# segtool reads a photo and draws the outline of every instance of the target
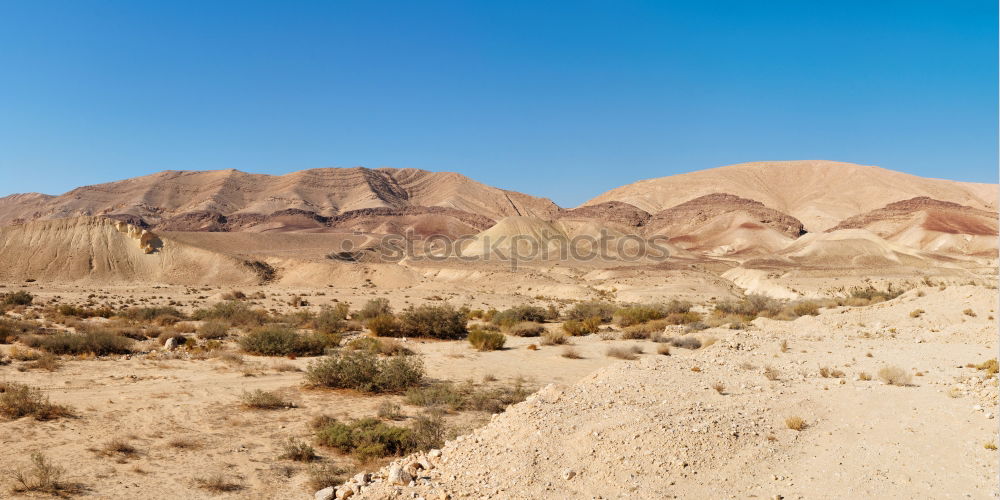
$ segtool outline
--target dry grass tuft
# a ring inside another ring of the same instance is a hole
[[[770,366],[766,366],[763,373],[766,378],[771,381],[775,381],[779,379],[780,374],[774,367]]]
[[[562,357],[570,359],[582,359],[583,357],[574,347],[570,346],[565,346],[562,351],[561,354]]]
[[[901,368],[894,366],[887,366],[880,369],[878,373],[879,379],[886,384],[897,386],[910,386],[912,380],[911,375]]]
[[[547,332],[542,335],[541,345],[545,346],[548,345],[560,345],[568,343],[568,335],[562,332]]]
[[[786,426],[790,429],[797,431],[801,431],[807,427],[805,420],[797,416],[791,416],[793,417],[788,417],[785,421]]]
[[[10,419],[15,419],[27,416],[32,416],[37,420],[49,420],[62,417],[72,417],[74,412],[67,406],[52,404],[47,397],[39,390],[26,385],[10,382],[0,382],[0,416]]]
[[[235,480],[229,478],[221,473],[217,473],[204,478],[197,478],[195,481],[200,488],[216,493],[222,493],[242,490],[243,486]]]
[[[721,382],[717,382],[711,386],[716,392],[720,394],[724,394],[725,388],[724,383],[723,385]]]
[[[251,392],[243,392],[240,397],[244,407],[255,409],[280,409],[288,407],[295,407],[292,403],[286,401],[273,392],[265,391],[258,389]]]
[[[670,345],[662,344],[657,346],[657,354],[662,355],[669,356],[671,353]]]
[[[629,347],[609,347],[606,352],[606,356],[626,360],[634,360],[638,358],[637,354],[641,354],[644,350],[639,346],[634,345]]]
[[[872,376],[866,372],[860,372],[858,376],[858,380],[864,381],[868,381],[872,380]]]
[[[302,462],[312,462],[319,458],[313,447],[306,443],[293,438],[290,438],[283,446],[283,452],[278,458]]]

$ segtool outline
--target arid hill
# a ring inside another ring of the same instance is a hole
[[[866,229],[888,240],[911,247],[938,252],[972,255],[995,255],[997,251],[998,215],[996,211],[988,211],[926,197],[919,197],[890,204],[882,208],[851,217],[828,231],[844,229]]]
[[[487,186],[455,173],[438,173],[414,169],[368,168],[356,167],[311,169],[278,176],[246,173],[235,170],[205,171],[167,171],[147,176],[79,188],[59,196],[24,194],[0,198],[0,225],[44,219],[102,215],[134,215],[155,226],[165,221],[172,228],[219,224],[218,230],[225,230],[226,224],[242,227],[261,224],[265,218],[292,215],[331,217],[358,210],[385,208],[399,210],[415,207],[441,207],[495,220],[508,216],[550,217],[560,209],[549,200]],[[236,224],[229,224],[228,219],[236,216]]]
[[[826,161],[783,161],[746,163],[641,181],[611,190],[587,202],[586,206],[612,201],[626,202],[652,214],[701,196],[722,192],[761,202],[768,207],[790,215],[802,221],[809,232],[823,231],[850,217],[882,207],[889,203],[924,196],[986,210],[996,210],[998,186],[994,184],[980,184],[923,178],[877,167]]]

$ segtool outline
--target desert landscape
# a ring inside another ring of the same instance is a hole
[[[560,207],[549,199],[488,186],[457,173],[385,168],[320,168],[276,176],[232,171],[171,171],[74,189],[61,195],[27,193],[0,199],[0,497],[340,499],[579,498],[997,498],[997,426],[998,186],[919,177],[873,166],[825,161],[747,162],[642,181],[609,190],[577,207]]]

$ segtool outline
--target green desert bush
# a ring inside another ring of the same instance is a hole
[[[264,325],[269,319],[266,311],[258,309],[253,309],[245,302],[235,300],[216,303],[209,308],[196,310],[191,317],[196,320],[216,320],[223,321],[235,326],[248,327]]]
[[[749,319],[755,318],[760,316],[769,317],[776,315],[782,310],[782,303],[775,299],[763,295],[755,294],[749,294],[738,300],[728,300],[719,302],[715,306],[716,314],[740,316]]]
[[[345,348],[353,350],[362,350],[370,352],[374,354],[381,354],[386,356],[409,355],[414,353],[405,347],[400,343],[391,339],[382,339],[371,337],[360,337],[354,339],[347,344]]]
[[[544,322],[548,316],[547,310],[540,307],[523,305],[525,306],[518,306],[498,312],[492,316],[491,322],[504,328],[509,328],[521,322]]]
[[[315,330],[320,333],[331,334],[343,332],[347,326],[347,319],[349,315],[349,306],[345,303],[337,303],[332,306],[323,307],[320,312],[316,315],[315,322]]]
[[[501,333],[491,332],[478,329],[474,329],[468,333],[468,341],[474,348],[480,351],[491,351],[500,349],[505,345],[506,337]]]
[[[422,362],[417,356],[399,356],[383,359],[368,351],[345,351],[335,353],[329,356],[312,362],[306,370],[306,379],[308,384],[315,387],[324,387],[340,389],[351,389],[368,393],[400,392],[408,388],[419,384],[423,381],[424,371]]]
[[[442,339],[463,339],[467,334],[467,318],[464,312],[448,304],[440,305],[423,305],[415,308],[411,307],[399,314],[401,335],[409,337],[424,337]]]
[[[132,352],[133,340],[126,337],[102,330],[92,330],[79,333],[59,333],[51,335],[36,335],[23,338],[24,343],[30,347],[41,349],[54,354],[92,354],[100,356],[115,354],[127,354]]]
[[[299,333],[293,328],[283,325],[274,324],[256,328],[239,339],[239,345],[244,351],[254,354],[270,356],[286,356],[291,355],[312,356],[324,354],[327,349],[337,347],[340,342],[339,336],[321,333]]]
[[[619,326],[626,327],[640,324],[655,320],[662,319],[670,315],[683,315],[689,312],[691,304],[687,302],[677,301],[675,300],[665,304],[639,305],[632,305],[618,309],[614,314],[613,319]]]
[[[316,431],[316,440],[321,445],[334,448],[344,453],[348,453],[363,462],[369,460],[392,455],[403,455],[415,450],[416,446],[411,430],[404,427],[391,425],[374,418],[364,418],[344,423],[330,418],[320,427]]]
[[[166,306],[158,306],[154,307],[132,307],[120,312],[119,316],[133,321],[154,322],[161,324],[171,324],[184,319],[185,315],[175,308]]]
[[[354,315],[354,318],[362,321],[369,320],[381,316],[390,316],[394,313],[387,298],[376,298],[368,301],[357,314]]]
[[[492,386],[479,385],[469,382],[458,384],[451,382],[440,382],[412,388],[407,391],[405,397],[406,403],[411,405],[435,408],[443,408],[455,411],[483,411],[493,413],[503,412],[509,405],[523,401],[532,391],[519,380],[515,380],[512,384],[500,384]]]
[[[241,402],[246,408],[259,409],[279,409],[292,406],[292,404],[283,399],[274,392],[258,389],[250,392],[243,392],[240,397]]]

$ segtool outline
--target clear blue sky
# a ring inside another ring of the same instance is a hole
[[[322,166],[396,166],[460,172],[485,183],[551,198],[563,206],[574,206],[608,189],[640,179],[754,160],[823,159],[872,164],[925,176],[982,182],[997,182],[997,5],[995,1],[689,1],[685,2],[357,1],[177,1],[0,0],[0,195],[30,191],[59,194],[71,188],[173,169],[236,169],[277,174]]]

